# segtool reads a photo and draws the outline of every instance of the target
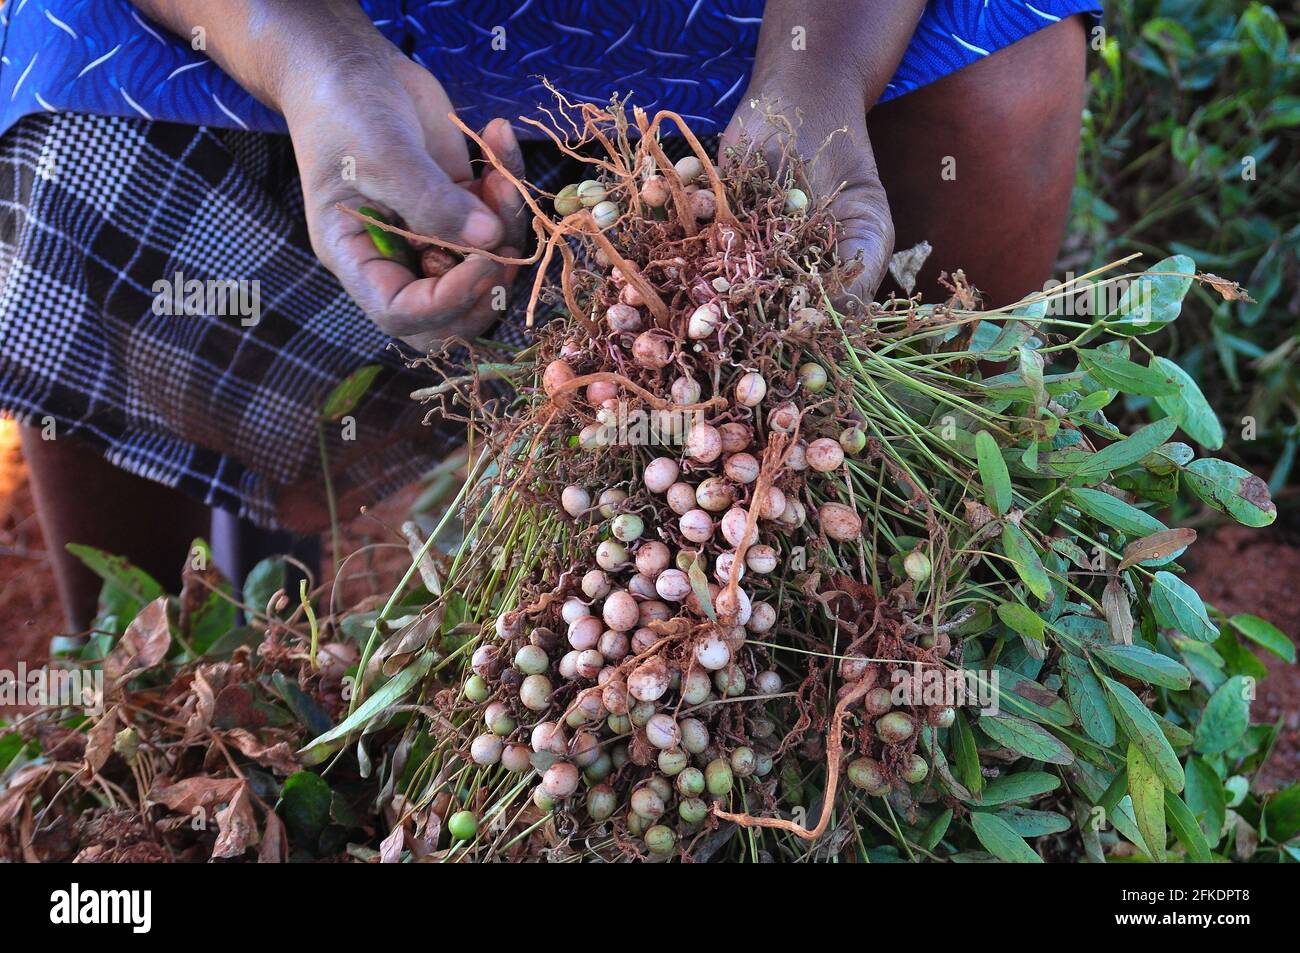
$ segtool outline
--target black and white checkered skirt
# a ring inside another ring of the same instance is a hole
[[[135,474],[174,487],[268,527],[277,527],[275,500],[282,488],[321,478],[317,422],[322,401],[350,372],[375,363],[384,368],[355,410],[355,446],[373,449],[350,455],[335,427],[326,431],[338,483],[373,501],[418,478],[461,438],[454,427],[418,428],[424,411],[408,398],[412,390],[431,383],[431,372],[411,370],[395,344],[371,323],[309,249],[299,177],[287,137],[59,112],[25,118],[0,139],[0,412],[99,448],[110,462]],[[261,320],[245,327],[238,315],[157,314],[155,282],[180,276],[205,282],[240,275],[259,282]],[[549,190],[576,170],[550,150],[528,154],[530,180]],[[522,273],[497,336],[522,342],[521,316],[531,276]]]

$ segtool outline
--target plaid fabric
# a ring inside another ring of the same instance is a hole
[[[69,113],[27,116],[0,139],[0,410],[38,427],[53,422],[58,437],[75,437],[98,448],[116,465],[273,528],[278,489],[321,477],[317,422],[320,405],[334,387],[359,367],[377,363],[384,368],[356,410],[356,441],[343,444],[339,427],[325,428],[337,481],[375,500],[409,482],[445,456],[460,436],[453,428],[417,428],[423,412],[408,396],[432,377],[409,369],[392,341],[370,323],[310,250],[296,169],[287,137]],[[245,328],[238,315],[155,314],[155,282],[180,274],[187,280],[256,279],[260,286],[261,322]],[[536,146],[528,156],[530,178],[546,189],[564,177],[567,163]],[[497,336],[520,344],[529,275],[521,275]]]

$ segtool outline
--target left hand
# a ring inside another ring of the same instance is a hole
[[[723,135],[721,149],[738,144],[742,135],[756,143],[765,153],[774,172],[781,162],[787,137],[786,130],[770,123],[765,116],[765,108],[794,119],[794,150],[806,160],[811,180],[802,184],[813,202],[844,184],[830,206],[840,231],[837,248],[840,259],[846,263],[861,253],[863,268],[851,281],[846,291],[869,303],[886,272],[893,248],[894,227],[886,195],[879,178],[866,127],[866,106],[861,97],[843,96],[825,89],[808,89],[806,84],[773,77],[749,87]]]

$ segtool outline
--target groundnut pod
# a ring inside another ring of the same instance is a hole
[[[680,516],[696,508],[695,488],[684,482],[677,482],[668,488],[665,495],[669,508],[675,513]]]
[[[664,493],[676,482],[679,472],[679,467],[676,461],[667,457],[657,457],[648,464],[643,472],[643,481],[648,491],[656,493]]]

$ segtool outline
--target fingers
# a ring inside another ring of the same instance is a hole
[[[525,246],[530,217],[522,196],[509,179],[490,166],[483,175],[482,198],[502,222],[504,233],[503,241],[517,248]],[[514,131],[506,119],[495,119],[483,131],[483,139],[496,157],[515,178],[522,179],[525,174],[524,158]]]
[[[362,190],[395,211],[406,223],[408,229],[416,233],[478,248],[490,249],[500,242],[504,228],[496,214],[470,191],[454,181],[432,158],[421,152],[403,162],[402,174],[381,181],[360,183]]]
[[[894,244],[894,227],[887,199],[883,189],[877,181],[849,186],[836,199],[830,208],[840,228],[836,254],[846,266],[861,255],[861,270],[855,275],[851,275],[845,295],[855,295],[865,302],[871,301],[887,271]]]

